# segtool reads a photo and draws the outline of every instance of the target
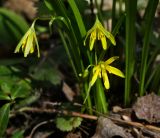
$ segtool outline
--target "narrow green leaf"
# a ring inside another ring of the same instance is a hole
[[[8,103],[4,105],[0,108],[0,137],[3,138],[3,136],[7,127],[9,119],[10,105],[10,103]]]
[[[82,38],[86,35],[86,31],[83,20],[82,19],[81,15],[77,6],[74,0],[68,0],[68,2],[70,6],[71,7],[73,12],[76,19],[76,21],[78,25]]]
[[[131,79],[133,75],[134,71],[135,57],[135,49],[136,33],[135,24],[136,18],[137,2],[137,0],[127,0],[125,1],[126,9],[126,38],[125,55],[126,62],[125,69],[125,92],[124,99],[125,105],[127,105],[129,104],[131,99],[130,100],[131,84]]]
[[[21,80],[15,84],[18,84],[14,86],[13,86],[11,94],[12,99],[19,98],[23,98],[27,97],[30,93],[31,91],[30,81],[28,80]]]
[[[51,11],[55,10],[54,9],[51,2],[49,1],[51,0],[44,0],[44,2],[47,8]]]
[[[80,43],[79,40],[76,30],[74,29],[71,23],[72,21],[69,17],[70,15],[64,4],[64,1],[62,0],[58,0],[54,1],[54,3],[50,0],[45,0],[48,2],[53,5],[52,6],[52,7],[56,13],[57,16],[63,16],[65,19],[67,23],[69,28],[66,32],[65,34],[67,38],[69,44],[67,46],[69,50],[69,54],[73,57],[74,62],[77,72],[82,72],[83,68],[84,68],[83,65],[82,59],[80,54],[79,43]],[[66,25],[65,28],[66,30]]]
[[[160,80],[160,76],[159,78],[160,74],[160,65],[157,65],[153,72],[154,72],[154,74],[151,84],[151,90],[157,93],[159,88]]]
[[[150,39],[151,35],[150,35],[152,31],[152,25],[154,18],[154,14],[155,16],[156,9],[158,5],[159,0],[149,0],[146,10],[145,17],[145,26],[144,24],[145,32],[143,41],[142,56],[141,61],[140,76],[140,86],[139,88],[140,96],[144,95],[145,91],[145,81],[147,69],[147,65],[148,59],[149,49]]]
[[[1,39],[0,40],[1,43],[6,43],[4,44],[9,43],[9,44],[12,43],[16,43],[28,29],[29,27],[27,23],[24,19],[24,18],[7,9],[3,8],[0,8],[0,36]]]

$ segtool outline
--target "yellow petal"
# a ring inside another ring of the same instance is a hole
[[[124,72],[122,72],[118,69],[114,67],[108,65],[107,67],[106,65],[106,69],[108,72],[123,78],[125,78],[124,74],[122,73]]]
[[[18,53],[19,52],[21,47],[26,45],[26,42],[28,41],[26,41],[28,37],[28,33],[29,34],[31,29],[29,29],[22,38],[18,44],[14,52],[14,53]],[[23,49],[22,50],[23,52]]]
[[[114,36],[108,31],[104,29],[103,29],[100,27],[105,36],[110,40],[113,45],[116,45],[116,42]]]
[[[86,41],[89,35],[91,35],[91,34],[96,28],[95,24],[87,33],[84,41],[84,47],[86,45]]]
[[[90,37],[90,41],[89,48],[90,46],[90,51],[92,51],[95,41],[94,37],[92,40]]]
[[[89,46],[90,48],[90,52],[92,50],[96,39],[96,30],[95,30],[91,33]]]
[[[101,41],[103,49],[106,50],[107,48],[107,44],[105,36],[102,36]]]
[[[97,38],[98,36],[98,40],[101,40],[102,46],[105,51],[107,49],[107,45],[106,38],[102,31],[98,29],[97,30],[98,34]]]
[[[31,45],[33,45],[30,50],[30,53],[33,53],[34,51],[34,44]]]
[[[90,82],[90,85],[93,86],[93,85],[96,81],[98,76],[101,69],[99,68],[97,68],[94,74],[93,75],[93,76]]]
[[[28,57],[27,56],[30,52],[30,51],[33,46],[33,32],[31,32],[28,37],[28,39],[26,43],[24,54],[24,57]]]
[[[38,43],[36,35],[36,33],[33,34],[35,44],[37,48],[37,55],[39,59],[40,56],[40,52]]]
[[[22,52],[26,51],[25,50],[26,44],[22,44],[21,48],[22,46]]]
[[[98,25],[98,29],[101,30],[104,35],[110,40],[113,45],[116,45],[116,42],[114,37],[110,32],[106,30],[100,22],[98,19],[97,23]]]
[[[119,58],[118,56],[116,56],[109,58],[106,62],[105,60],[105,64],[108,65],[115,61],[115,60]]]
[[[104,70],[102,70],[102,74],[104,85],[106,89],[109,89],[110,87],[108,76],[106,71]]]
[[[97,66],[94,66],[93,71],[93,75],[99,67],[99,65],[95,65]]]

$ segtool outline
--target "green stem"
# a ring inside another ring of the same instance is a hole
[[[107,106],[108,108],[108,103],[106,102],[106,98],[104,90],[101,79],[98,78],[96,82],[96,89],[95,93],[96,91],[95,95],[96,95],[95,99],[96,103],[97,111],[103,113],[107,113],[108,111]]]
[[[89,111],[90,114],[93,114],[93,111],[92,111],[92,102],[91,102],[91,98],[90,95],[88,95],[90,93],[90,89],[92,88],[90,86],[88,86],[88,82],[85,82],[84,87],[85,88],[85,92],[87,93],[85,95],[87,99],[86,99],[87,100],[87,108]],[[88,95],[88,96],[87,95]],[[87,97],[88,97],[88,98]]]
[[[98,11],[98,15],[99,19],[104,26],[103,19],[102,12],[99,5],[98,4],[97,0],[95,0],[95,4]]]
[[[63,45],[65,49],[70,62],[74,72],[77,78],[78,79],[79,79],[78,74],[76,68],[74,64],[73,57],[72,59],[71,54],[68,48],[68,46],[66,42],[65,38],[61,30],[59,28],[58,31],[60,35]]]

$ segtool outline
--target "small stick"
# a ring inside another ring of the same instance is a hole
[[[97,120],[98,118],[98,117],[93,115],[83,114],[78,112],[63,110],[49,109],[37,108],[27,107],[23,107],[25,108],[21,108],[21,109],[17,111],[20,112],[29,112],[44,113],[58,113],[60,114],[74,116],[84,118],[93,120]],[[123,124],[127,125],[141,129],[142,131],[146,129],[147,130],[148,130],[160,133],[160,128],[155,126],[149,125],[144,125],[140,123],[136,122],[126,121],[118,119],[113,118],[108,116],[103,116],[111,120],[117,124],[121,124],[125,125]]]
[[[96,116],[85,114],[84,114],[77,112],[72,111],[71,113],[71,111],[63,110],[49,109],[34,108],[29,107],[25,107],[23,108],[22,108],[18,111],[21,112],[30,112],[45,113],[57,113],[65,115],[69,115],[73,116],[80,117],[93,120],[97,120],[99,118]]]

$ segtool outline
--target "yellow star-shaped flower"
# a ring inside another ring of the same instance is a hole
[[[125,77],[123,73],[118,69],[114,67],[110,66],[111,63],[115,61],[115,60],[119,58],[120,57],[115,56],[110,58],[109,59],[104,62],[105,61],[101,61],[97,64],[99,65],[94,66],[93,70],[93,74],[92,78],[90,82],[90,85],[93,86],[96,81],[98,77],[101,78],[103,78],[103,82],[106,89],[109,89],[110,87],[109,78],[108,80],[107,70],[108,72],[123,78]]]
[[[37,54],[38,52],[37,56],[40,57],[39,47],[37,39],[36,34],[34,27],[35,22],[33,22],[33,23],[29,29],[22,38],[16,48],[14,52],[14,53],[18,53],[20,50],[21,47],[23,54],[24,52],[24,57],[25,57],[29,56],[27,55],[34,52],[35,50],[35,45],[37,49]]]
[[[108,38],[114,46],[115,44],[116,46],[116,42],[113,35],[108,31],[106,30],[105,29],[102,25],[97,16],[95,23],[91,29],[87,32],[86,37],[84,41],[84,45],[86,45],[86,40],[90,34],[89,46],[90,48],[90,52],[93,48],[94,44],[96,40],[100,40],[102,44],[103,49],[106,50],[107,48],[107,43],[106,38]]]

